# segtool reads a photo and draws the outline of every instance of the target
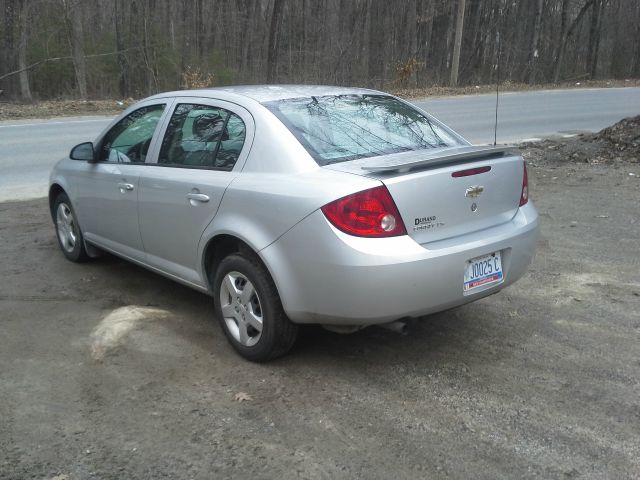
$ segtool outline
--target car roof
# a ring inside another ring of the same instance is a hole
[[[199,96],[206,97],[222,92],[249,98],[260,103],[295,98],[315,96],[338,95],[344,95],[353,94],[357,95],[368,94],[383,94],[383,92],[362,88],[314,85],[242,85],[238,86],[232,86],[218,87],[206,89],[169,92],[157,95],[155,97],[178,96]]]

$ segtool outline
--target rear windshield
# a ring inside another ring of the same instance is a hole
[[[383,95],[339,95],[289,99],[264,103],[289,129],[317,162],[320,166],[349,160],[383,155],[400,152],[460,145],[458,140],[423,114],[410,106],[392,97]]]

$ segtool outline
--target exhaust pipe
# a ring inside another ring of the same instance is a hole
[[[392,331],[401,335],[407,335],[409,331],[409,325],[407,321],[401,320],[398,320],[391,322],[377,325],[380,327]]]

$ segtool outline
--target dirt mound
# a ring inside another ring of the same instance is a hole
[[[623,119],[612,126],[606,128],[595,134],[581,134],[575,137],[558,139],[548,139],[540,142],[520,144],[519,148],[523,152],[523,156],[530,162],[542,164],[562,164],[567,162],[597,164],[640,163],[640,116]]]
[[[640,116],[627,118],[610,127],[604,129],[594,136],[594,140],[603,140],[609,142],[616,151],[623,151],[630,149],[635,152],[636,157],[640,149]]]

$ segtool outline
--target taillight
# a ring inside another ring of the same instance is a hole
[[[352,235],[364,237],[392,237],[406,234],[406,230],[396,206],[389,192],[385,186],[380,186],[343,197],[322,207],[322,211],[326,217],[335,227],[344,232]]]
[[[529,197],[528,192],[528,176],[527,171],[526,162],[523,162],[524,166],[523,181],[521,194],[520,201],[519,205],[521,206],[525,205],[528,201]]]

